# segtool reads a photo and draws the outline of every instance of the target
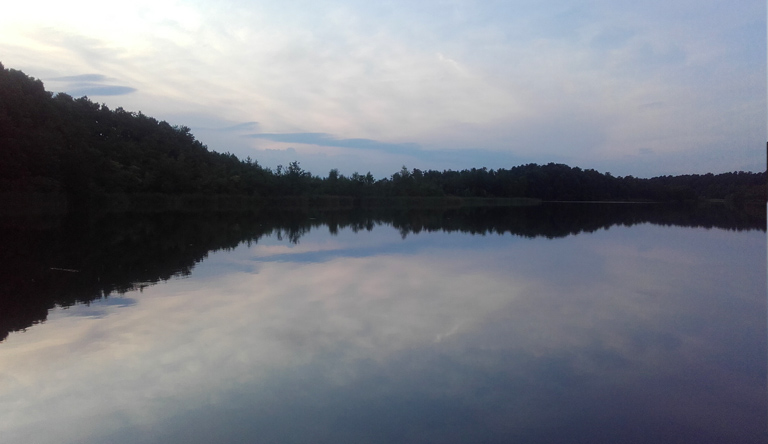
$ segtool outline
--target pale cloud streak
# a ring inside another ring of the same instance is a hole
[[[92,89],[90,93],[133,93],[103,100],[113,107],[119,106],[189,126],[212,148],[258,159],[271,156],[267,151],[294,149],[305,167],[324,174],[330,157],[342,171],[367,170],[368,164],[430,167],[425,151],[444,161],[434,168],[509,167],[516,161],[560,161],[583,167],[602,167],[620,174],[646,175],[738,169],[764,170],[765,116],[765,5],[752,0],[725,8],[716,2],[593,2],[424,2],[417,6],[377,5],[350,1],[331,4],[308,2],[184,2],[159,0],[133,3],[118,10],[90,0],[42,5],[15,4],[0,20],[0,48],[5,66],[18,69],[74,94],[88,90],[52,82],[56,78],[95,74],[115,79],[111,89]],[[245,121],[259,121],[259,131],[274,136],[245,139],[227,136],[204,129],[232,126]],[[274,138],[317,132],[328,136],[321,143],[280,144]],[[364,143],[344,144],[351,140],[381,143],[377,151]],[[200,117],[194,125],[182,119],[190,113]]]
[[[51,78],[48,87],[52,89],[61,89],[66,91],[70,94],[75,97],[87,96],[91,97],[98,96],[112,96],[128,94],[135,92],[136,88],[131,87],[111,84],[116,79],[112,79],[100,74],[85,74],[81,75],[66,76]]]

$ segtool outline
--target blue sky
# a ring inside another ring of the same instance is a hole
[[[197,138],[214,150],[250,156],[268,168],[298,160],[305,169],[323,177],[334,166],[344,174],[370,171],[377,177],[387,177],[404,166],[425,169],[501,168],[526,163],[557,162],[622,175],[645,177],[667,174],[766,170],[766,4],[756,0],[735,2],[674,0],[638,2],[618,1],[478,1],[366,2],[138,0],[128,3],[74,0],[67,2],[13,2],[0,17],[0,62],[44,81],[48,90],[65,92],[190,127]]]

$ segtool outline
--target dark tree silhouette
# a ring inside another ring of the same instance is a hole
[[[53,94],[45,90],[42,82],[0,64],[0,193],[63,193],[74,201],[90,201],[95,195],[144,193],[222,195],[244,195],[267,200],[284,196],[346,196],[357,199],[376,197],[405,198],[427,197],[520,198],[571,201],[629,200],[678,202],[701,199],[723,199],[735,204],[766,201],[766,173],[738,172],[719,174],[664,176],[647,179],[614,176],[593,170],[552,163],[544,165],[531,164],[499,169],[475,168],[459,171],[410,170],[404,166],[390,177],[377,180],[370,174],[353,173],[349,178],[332,169],[324,179],[302,170],[298,160],[272,171],[250,158],[241,160],[231,153],[211,151],[194,137],[189,127],[172,125],[137,112],[130,112],[120,108],[113,110],[82,97],[76,99],[64,93]]]

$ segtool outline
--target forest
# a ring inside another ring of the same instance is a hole
[[[738,172],[719,174],[664,176],[649,178],[617,177],[594,170],[553,163],[543,165],[531,164],[495,169],[479,168],[439,171],[402,168],[389,177],[377,179],[369,173],[346,176],[333,169],[323,178],[302,169],[298,160],[272,170],[250,158],[240,159],[232,153],[211,150],[195,138],[189,127],[170,124],[143,114],[95,103],[86,97],[74,98],[66,94],[46,91],[42,81],[0,64],[0,193],[44,193],[64,195],[73,200],[87,200],[93,197],[117,194],[159,193],[173,195],[234,195],[268,199],[287,196],[346,196],[354,199],[378,197],[528,198],[549,201],[647,201],[666,202],[720,199],[735,203],[766,201],[766,173]]]

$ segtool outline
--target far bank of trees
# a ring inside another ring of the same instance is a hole
[[[701,199],[725,199],[735,202],[766,201],[766,173],[739,172],[720,174],[665,176],[652,178],[618,177],[592,170],[551,163],[544,165],[531,164],[499,169],[475,168],[459,171],[440,171],[403,168],[389,177],[377,180],[369,173],[346,176],[333,169],[324,177],[315,176],[302,169],[298,161],[272,170],[251,159],[239,159],[233,154],[212,151],[195,139],[188,127],[171,125],[143,114],[92,102],[86,97],[78,98],[46,91],[42,82],[0,65],[0,192],[62,193],[74,198],[116,193],[231,194],[265,197],[329,195],[358,197],[399,196],[519,197],[566,201],[623,200],[678,201]]]

